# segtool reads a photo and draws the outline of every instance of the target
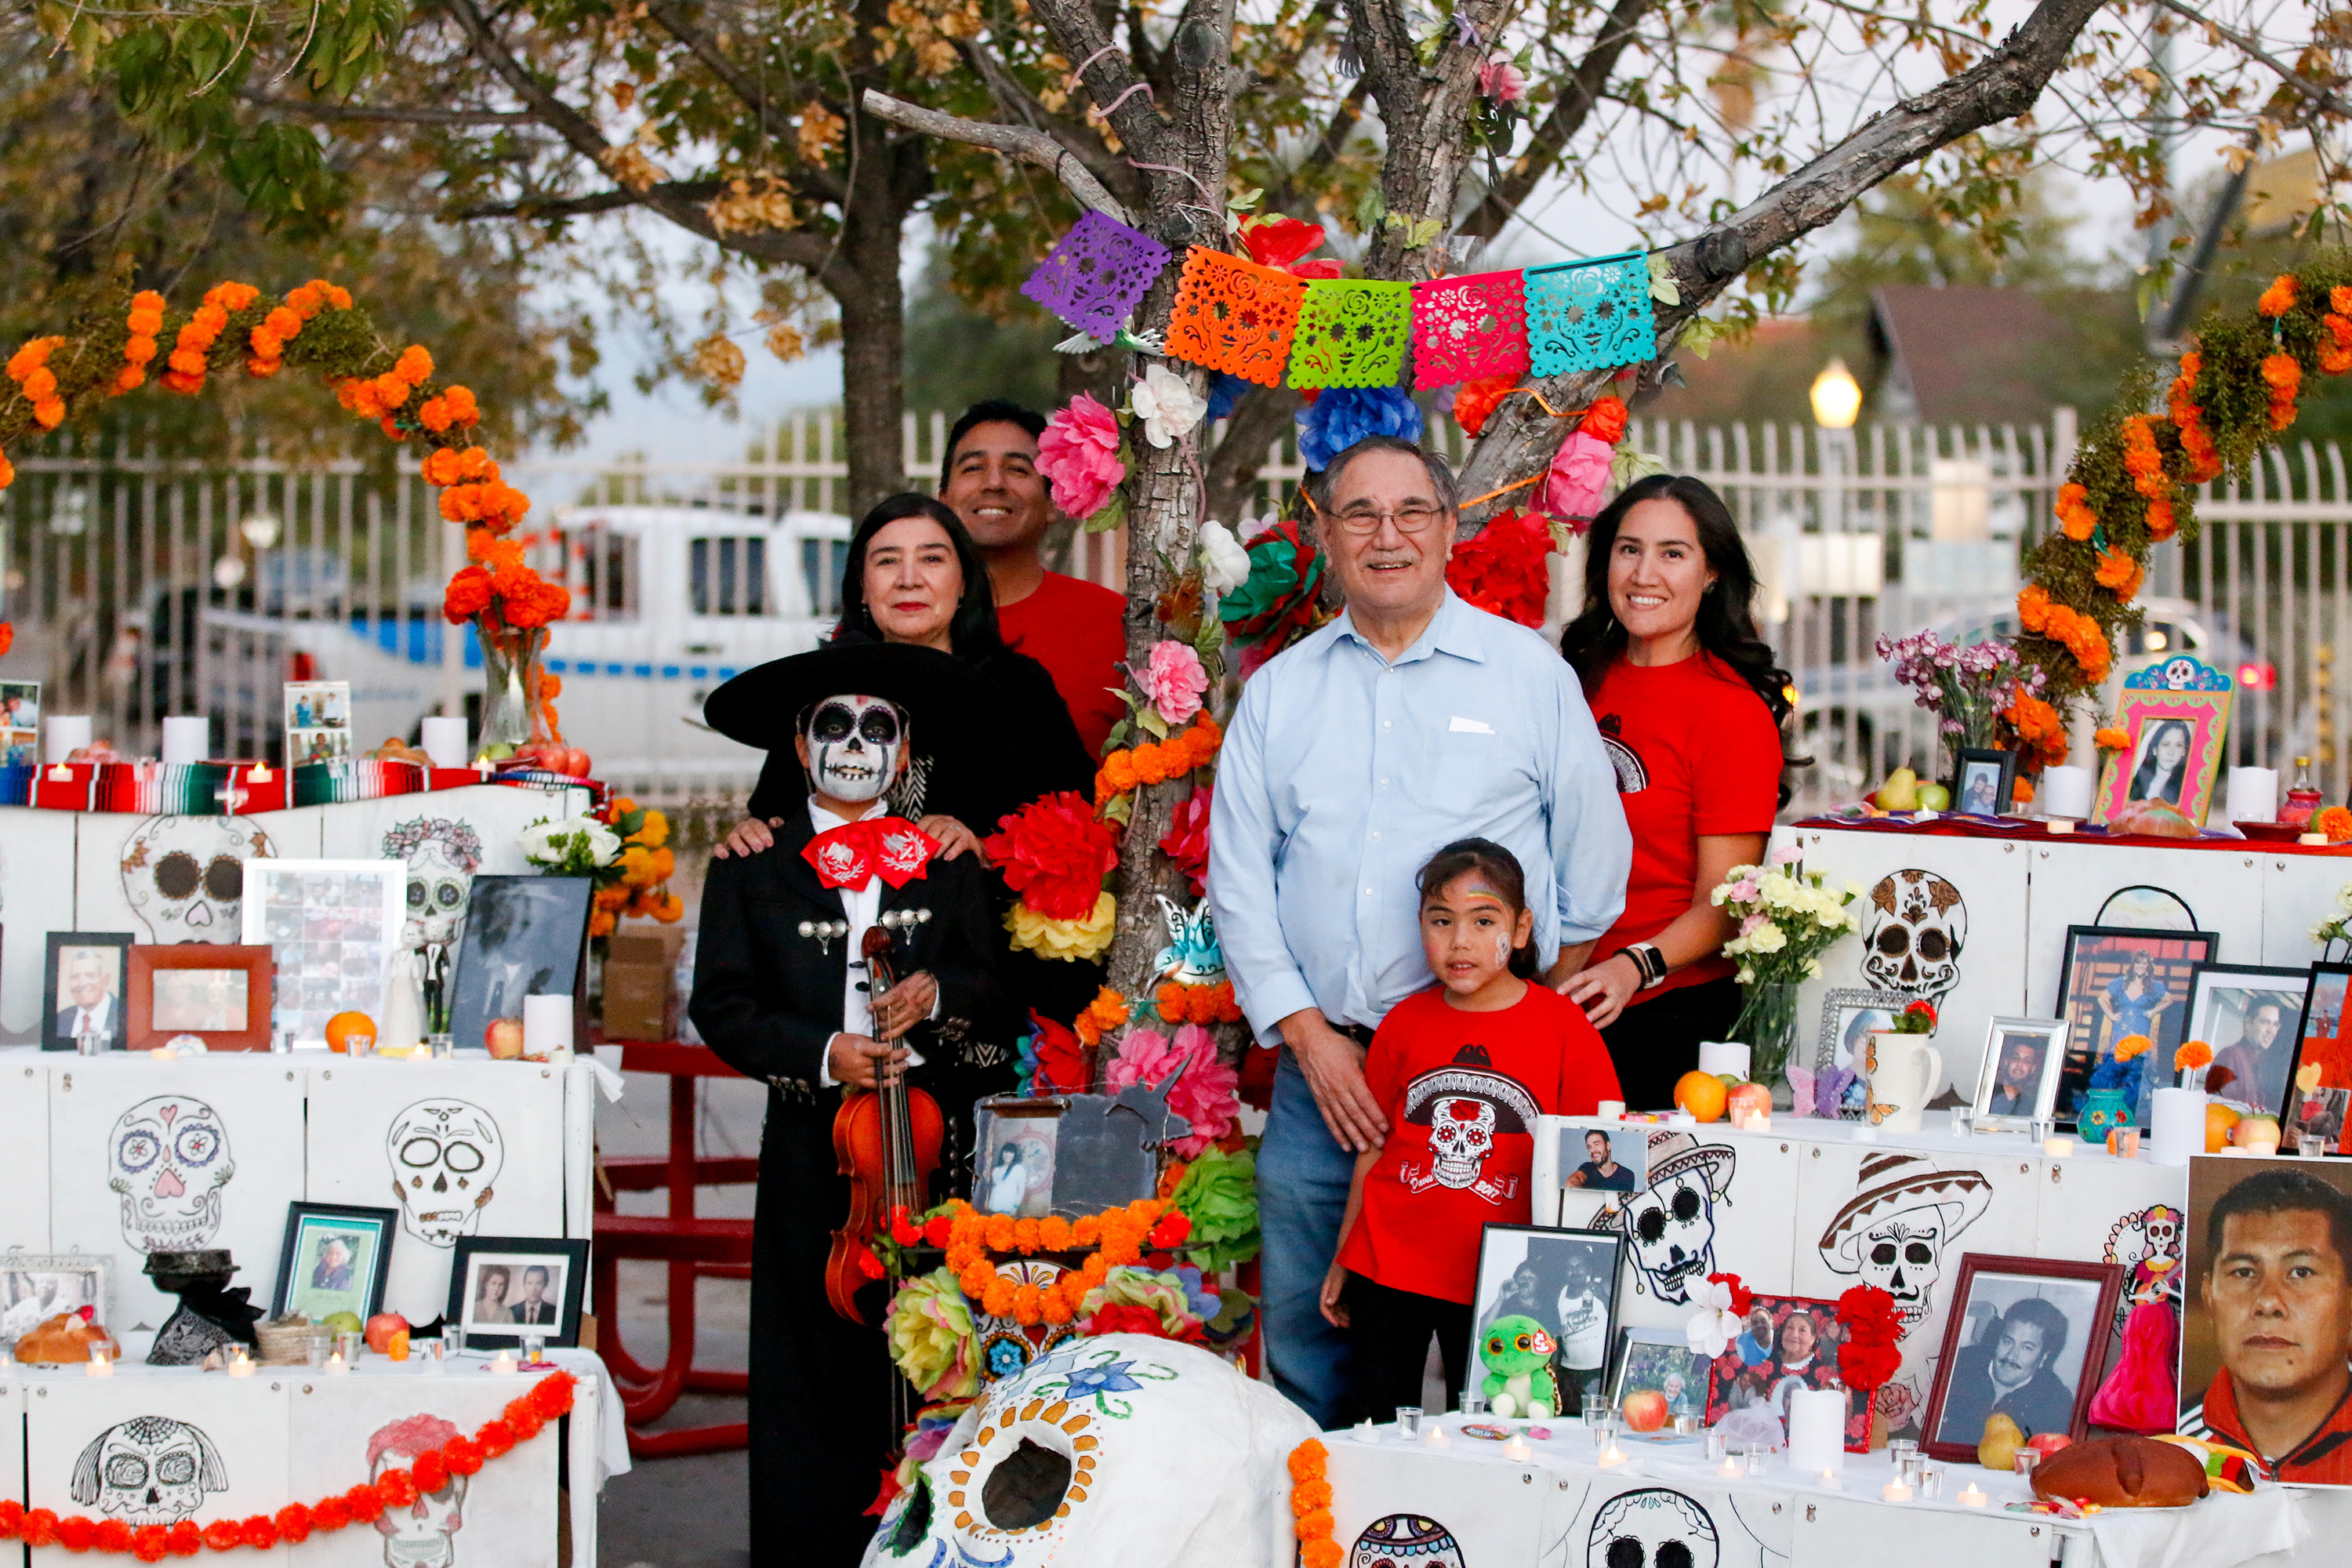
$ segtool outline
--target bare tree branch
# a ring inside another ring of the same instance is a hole
[[[1169,130],[1143,89],[1149,86],[1115,46],[1087,0],[1032,0],[1032,11],[1050,28],[1065,52],[1078,67],[1081,80],[1132,156],[1151,163],[1169,163]]]
[[[1078,157],[1044,131],[968,120],[908,103],[870,88],[862,99],[865,111],[876,118],[927,135],[987,148],[1050,171],[1081,205],[1123,223],[1132,222],[1128,209],[1109,194]]]
[[[715,39],[694,26],[673,0],[645,0],[645,12],[684,46],[760,120],[765,130],[770,111],[767,98],[760,85],[723,53]]]
[[[2264,49],[2257,38],[2211,19],[2206,13],[2174,0],[2151,0],[2155,6],[2179,16],[2210,31],[2277,75],[2313,105],[2338,116],[2352,116],[2352,104],[2325,85],[2313,81]]]
[[[1461,235],[1489,239],[1496,237],[1556,164],[1568,143],[1586,125],[1625,48],[1633,41],[1640,21],[1656,5],[1656,0],[1620,0],[1576,68],[1560,80],[1559,98],[1533,135],[1530,147],[1515,161],[1499,184],[1490,190],[1457,230]]]
[[[1090,127],[1076,124],[1049,110],[1024,87],[983,44],[975,39],[957,39],[955,47],[982,79],[1005,120],[1023,121],[1050,136],[1087,166],[1120,201],[1132,207],[1148,198],[1148,182],[1142,173],[1112,153]]]
[[[298,99],[275,97],[253,89],[240,94],[247,102],[285,115],[324,122],[373,122],[439,125],[481,125],[509,123],[536,123],[540,118],[532,111],[409,108],[334,104]]]

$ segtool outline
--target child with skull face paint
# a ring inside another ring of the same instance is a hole
[[[1474,837],[1444,846],[1418,873],[1423,954],[1438,983],[1394,1006],[1375,1033],[1366,1061],[1367,1081],[1391,1128],[1383,1145],[1358,1157],[1337,1256],[1321,1289],[1325,1318],[1350,1332],[1353,1384],[1344,1403],[1349,1421],[1418,1403],[1430,1335],[1438,1336],[1449,1402],[1460,1392],[1465,1372],[1483,1226],[1528,1223],[1534,1121],[1541,1114],[1589,1114],[1618,1093],[1618,1080],[1599,1035],[1579,1008],[1543,984],[1533,984],[1532,921],[1518,859],[1501,845]],[[1559,1337],[1554,1310],[1532,1313]]]
[[[878,1468],[899,1437],[891,1421],[891,1368],[881,1335],[836,1315],[826,1298],[824,1269],[832,1233],[847,1213],[848,1181],[839,1174],[830,1135],[841,1085],[871,1088],[878,1073],[905,1074],[937,1100],[949,1122],[936,1199],[969,1191],[973,1100],[1013,1089],[1013,1062],[976,1045],[1009,1038],[995,959],[1001,942],[985,865],[976,855],[943,859],[917,825],[890,815],[887,796],[919,731],[935,755],[953,756],[986,710],[974,677],[954,658],[922,647],[830,647],[751,670],[712,695],[705,713],[714,728],[749,743],[792,749],[808,773],[809,797],[777,826],[771,852],[714,861],[704,895],[691,1016],[705,1039],[730,1066],[771,1085],[754,1225],[751,1345],[751,1560],[854,1561],[872,1531],[863,1510]],[[894,932],[898,984],[878,1000],[866,988],[861,939],[875,925]],[[809,1411],[822,1411],[839,1436],[811,1445],[790,1435]]]

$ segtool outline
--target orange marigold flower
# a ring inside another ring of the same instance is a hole
[[[303,318],[295,310],[282,305],[271,310],[265,318],[264,326],[281,339],[291,339],[299,334],[303,325]]]
[[[2150,1037],[2142,1034],[2133,1034],[2117,1042],[2114,1053],[2115,1060],[2123,1061],[2134,1059],[2152,1049],[2154,1043]]]
[[[34,406],[34,416],[44,429],[54,429],[64,420],[68,407],[62,399],[49,397],[37,402]]]
[[[2341,342],[2332,341],[2320,343],[2318,353],[2318,368],[2326,374],[2341,374],[2352,369],[2352,346]],[[2342,318],[2329,318],[2336,321]]]
[[[1295,1483],[1325,1479],[1328,1449],[1317,1438],[1309,1438],[1294,1448],[1287,1458],[1287,1467]]]
[[[2121,751],[2129,749],[2131,743],[2128,734],[2120,729],[2104,726],[2095,732],[2094,738],[2095,747],[2101,751]]]
[[[426,400],[418,409],[418,418],[427,430],[436,434],[445,433],[453,422],[446,398],[436,396]]]
[[[146,378],[144,371],[135,365],[127,365],[121,370],[113,385],[113,392],[119,395],[129,392],[144,384]]]
[[[421,345],[412,344],[401,353],[393,373],[410,384],[412,387],[420,384],[431,376],[434,367],[434,362],[429,353]]]
[[[2352,812],[2342,806],[2329,806],[2318,813],[2312,820],[2313,830],[2325,835],[2331,845],[2352,840]]]
[[[457,454],[453,448],[436,448],[428,455],[423,465],[423,476],[427,482],[436,488],[445,487],[457,481],[459,475],[459,465]]]
[[[2176,1070],[2191,1070],[2210,1066],[2214,1054],[2210,1043],[2200,1040],[2189,1040],[2176,1050],[2174,1061]]]
[[[226,313],[244,310],[259,297],[259,289],[252,285],[233,280],[217,285],[205,295],[205,306]]]
[[[266,378],[275,374],[282,366],[282,362],[277,358],[249,357],[246,363],[246,368],[249,376],[257,378]]]
[[[2299,386],[2302,372],[2298,362],[2291,355],[2282,353],[2274,353],[2265,357],[2262,363],[2261,374],[2265,384],[2278,392],[2292,395]]]
[[[132,338],[126,345],[123,357],[130,365],[142,367],[153,360],[158,351],[157,343],[152,336]]]
[[[461,385],[451,385],[442,395],[447,401],[453,418],[461,424],[471,425],[479,421],[479,409],[475,395],[469,389]]]
[[[34,369],[23,379],[22,389],[25,395],[30,400],[37,402],[48,398],[55,394],[58,384],[55,374],[45,364]]]
[[[377,399],[384,408],[397,408],[406,402],[413,390],[411,384],[396,374],[386,373],[374,378],[372,384]]]
[[[2173,505],[2169,500],[2157,500],[2149,502],[2146,514],[2145,522],[2151,540],[2160,542],[2172,537],[2178,528]]]
[[[478,566],[467,565],[454,574],[445,593],[445,618],[452,625],[463,624],[487,608],[494,595],[491,575]]]
[[[203,353],[188,348],[176,348],[166,360],[170,367],[184,375],[200,375],[205,368],[205,360]]]
[[[207,341],[217,336],[226,326],[227,312],[208,297],[206,302],[199,306],[192,315],[191,326],[204,332]]]
[[[2061,509],[2059,515],[2063,530],[2068,538],[2080,542],[2089,541],[2096,528],[2098,521],[2095,513],[2085,505]]]
[[[2051,605],[2047,592],[2038,584],[2029,584],[2018,595],[2017,605],[2021,625],[2029,633],[2042,633],[2047,626]]]
[[[2115,593],[2119,599],[2126,602],[2135,595],[2145,575],[2144,569],[2128,552],[2115,548],[2101,552],[2095,572],[2095,582]]]
[[[2258,301],[2257,310],[2265,317],[2276,318],[2282,316],[2296,303],[2297,287],[2295,279],[2290,274],[2282,274],[2264,290]]]

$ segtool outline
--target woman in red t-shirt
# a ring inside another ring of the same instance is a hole
[[[1539,1114],[1591,1114],[1601,1100],[1618,1098],[1617,1083],[1597,1033],[1575,1007],[1527,978],[1537,970],[1522,868],[1512,852],[1486,839],[1464,839],[1443,847],[1418,874],[1423,951],[1439,984],[1396,1005],[1378,1027],[1366,1061],[1366,1079],[1391,1127],[1384,1144],[1358,1157],[1341,1231],[1342,1243],[1321,1291],[1325,1317],[1350,1332],[1349,1421],[1418,1404],[1430,1338],[1438,1335],[1449,1404],[1463,1387],[1481,1236],[1486,1223],[1528,1224],[1533,1137]]]
[[[1731,866],[1759,863],[1778,809],[1788,801],[1780,727],[1792,709],[1784,689],[1790,683],[1752,621],[1753,570],[1732,517],[1718,496],[1698,479],[1658,474],[1627,486],[1595,520],[1588,537],[1584,611],[1563,632],[1562,652],[1577,670],[1616,773],[1634,848],[1624,910],[1612,929],[1583,952],[1566,952],[1549,977],[1600,1028],[1633,1110],[1665,1109],[1676,1079],[1696,1066],[1699,1041],[1726,1038],[1741,1007],[1733,963],[1720,955],[1734,923],[1708,897]]]

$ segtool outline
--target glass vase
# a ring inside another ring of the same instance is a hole
[[[1797,1037],[1799,984],[1794,983],[1760,982],[1746,986],[1742,1009],[1731,1030],[1731,1037],[1750,1046],[1749,1080],[1775,1088],[1775,1105],[1781,1103],[1780,1091],[1785,1085],[1785,1070]]]
[[[541,698],[541,655],[548,636],[544,627],[513,628],[477,616],[475,623],[482,651],[486,686],[477,755],[504,747],[495,753],[501,758],[530,743],[548,738],[543,731],[543,707]]]

